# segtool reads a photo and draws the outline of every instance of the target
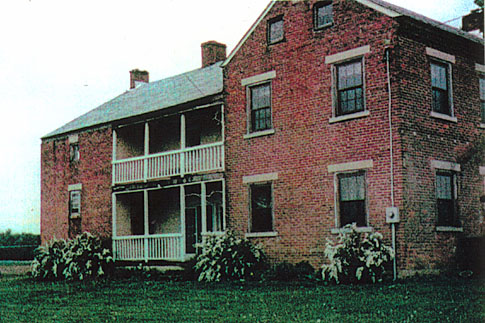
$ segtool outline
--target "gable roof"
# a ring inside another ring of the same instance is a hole
[[[357,2],[392,18],[403,16],[405,16],[432,26],[454,34],[482,44],[484,44],[484,40],[481,38],[457,28],[450,26],[427,17],[401,7],[379,0],[354,0]],[[259,24],[278,1],[273,0],[268,5],[264,11],[246,33],[237,45],[222,64],[222,67],[226,66],[231,60],[244,43],[251,35]]]
[[[148,113],[186,103],[209,96],[221,93],[223,89],[223,76],[221,66],[222,61],[210,66],[198,69],[150,83],[143,84],[136,88],[128,91],[77,118],[43,137],[43,139],[70,132],[131,117]]]

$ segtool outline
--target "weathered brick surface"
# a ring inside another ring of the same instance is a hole
[[[454,77],[454,92],[458,125],[435,120],[430,117],[431,88],[429,65],[425,53],[425,45],[413,40],[390,18],[352,1],[334,1],[334,25],[319,32],[312,29],[312,8],[315,1],[291,2],[277,3],[237,52],[225,70],[226,113],[226,167],[229,225],[241,234],[247,232],[249,217],[248,187],[242,183],[242,176],[278,172],[279,177],[274,183],[274,225],[278,237],[253,239],[264,245],[268,253],[277,261],[286,260],[294,262],[308,259],[314,266],[323,263],[322,253],[327,238],[332,238],[331,229],[335,227],[334,188],[334,175],[327,172],[327,165],[371,159],[375,166],[367,171],[367,184],[369,225],[384,234],[386,241],[390,242],[391,232],[389,225],[385,223],[385,208],[391,205],[388,100],[385,46],[390,48],[392,84],[392,115],[394,150],[394,198],[404,221],[397,226],[399,267],[410,269],[423,257],[423,267],[431,267],[450,262],[457,233],[436,233],[434,175],[429,166],[430,159],[457,161],[458,153],[466,150],[466,143],[475,142],[483,130],[478,129],[478,79],[474,76],[471,83],[465,75],[473,72],[475,60],[463,57],[463,50],[451,53],[459,56]],[[329,124],[332,115],[331,68],[325,62],[325,56],[355,48],[369,44],[371,52],[365,55],[366,106],[370,113],[367,117]],[[241,79],[276,70],[276,77],[272,81],[272,106],[274,134],[250,139],[242,138],[246,131],[246,89],[241,84]],[[480,186],[477,169],[469,172],[464,166],[463,177],[464,187],[460,193],[466,234],[477,234]],[[268,46],[266,40],[267,19],[284,14],[285,42]],[[439,45],[444,39],[434,39],[434,44]],[[436,49],[446,51],[437,45]],[[411,163],[420,164],[414,168]]]
[[[72,163],[69,162],[69,143],[67,137],[43,140],[41,148],[41,232],[42,244],[53,238],[68,238],[69,222],[69,198],[68,185],[82,183],[81,207],[82,217],[82,231],[87,231],[104,238],[111,238],[111,177],[112,133],[110,127],[94,130],[79,132],[80,161]]]

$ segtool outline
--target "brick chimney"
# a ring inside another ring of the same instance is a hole
[[[130,89],[135,89],[133,88],[137,87],[138,83],[148,83],[149,81],[149,74],[147,71],[143,71],[136,69],[130,71]]]
[[[215,63],[226,59],[226,45],[215,41],[208,41],[201,44],[202,62],[202,67],[206,67],[211,65]]]

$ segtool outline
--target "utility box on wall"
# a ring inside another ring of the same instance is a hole
[[[396,207],[387,207],[386,210],[386,222],[389,223],[396,223],[400,222],[399,209]]]

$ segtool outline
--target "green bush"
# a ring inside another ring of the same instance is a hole
[[[332,281],[336,283],[361,283],[382,281],[384,275],[386,266],[390,263],[394,256],[392,248],[385,246],[382,242],[382,235],[376,232],[368,234],[363,234],[357,231],[356,225],[346,225],[339,235],[337,243],[328,242],[325,251],[325,255],[328,259],[328,264],[322,265],[322,277],[324,281]]]
[[[195,268],[199,281],[245,280],[248,279],[257,279],[264,268],[266,264],[266,258],[260,247],[254,245],[246,239],[242,239],[235,237],[233,233],[228,232],[222,236],[208,237],[199,249]]]
[[[114,261],[109,250],[102,247],[100,239],[93,236],[89,233],[85,232],[72,240],[53,240],[46,245],[36,249],[34,260],[32,264],[32,277],[39,280],[59,280],[63,279],[70,280],[81,280],[100,277],[104,276],[112,272]]]

